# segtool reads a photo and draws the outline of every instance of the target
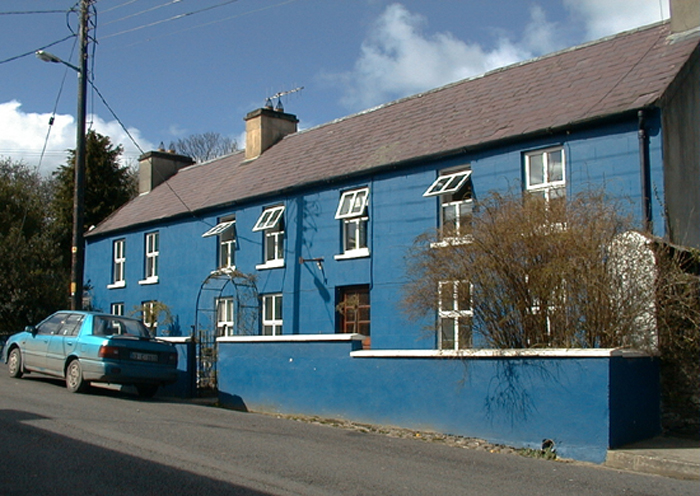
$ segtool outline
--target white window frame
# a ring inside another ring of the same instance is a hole
[[[465,184],[472,174],[471,168],[450,173],[440,174],[432,184],[428,188],[423,195],[425,197],[439,196],[454,193],[460,190]]]
[[[529,193],[540,194],[547,200],[566,197],[566,155],[563,147],[558,146],[527,152],[524,154],[525,168],[525,179],[526,189]],[[551,179],[549,167],[550,156],[554,153],[559,153],[561,157],[561,179]],[[542,182],[531,183],[531,178],[532,158],[542,156]],[[563,195],[554,192],[563,193]]]
[[[461,223],[462,218],[460,214],[462,205],[469,205],[470,212],[473,207],[473,198],[455,200],[455,194],[461,191],[467,184],[471,177],[472,171],[470,168],[463,168],[456,171],[452,168],[452,172],[442,172],[438,176],[423,194],[424,197],[440,197],[439,226],[439,231],[440,241],[435,243],[431,243],[431,247],[441,247],[472,242],[471,233],[463,233],[463,227]],[[455,216],[455,235],[448,235],[444,232],[445,224],[445,210],[449,208],[454,210]]]
[[[124,313],[125,307],[123,302],[115,302],[110,305],[110,313],[113,315],[124,316]]]
[[[154,308],[157,302],[158,301],[152,300],[142,302],[142,321],[147,328],[148,328],[150,333],[152,331],[153,335],[156,335],[157,331],[158,324],[157,320],[157,316],[154,311]],[[147,317],[149,315],[156,318],[151,322]]]
[[[370,255],[368,244],[368,228],[369,218],[367,214],[367,210],[369,199],[369,187],[342,192],[334,219],[341,221],[341,232],[343,253],[333,256],[337,260],[365,257]],[[349,236],[350,231],[355,236]]]
[[[145,265],[144,269],[145,273],[145,278],[138,284],[153,284],[158,282],[159,278],[158,274],[159,254],[159,231],[154,231],[145,235]]]
[[[218,268],[235,269],[235,250],[236,244],[235,219],[229,219],[220,221],[217,225],[202,234],[202,238],[207,237],[217,236],[219,241],[218,262]]]
[[[262,327],[261,332],[262,335],[271,335],[273,336],[282,335],[283,323],[282,309],[283,299],[283,295],[280,293],[262,295],[261,316]],[[270,315],[268,315],[268,309],[270,309]]]
[[[281,219],[285,209],[285,206],[281,205],[280,206],[270,207],[264,209],[253,228],[253,232],[263,231],[275,228]]]
[[[263,231],[263,263],[256,266],[258,270],[263,269],[278,268],[284,266],[284,241],[285,231],[283,227],[283,215],[285,208],[284,206],[277,206],[264,209],[254,227],[253,232]]]
[[[217,336],[222,337],[229,337],[235,335],[234,324],[235,326],[235,318],[234,301],[233,297],[216,298],[217,326]]]
[[[465,320],[468,319],[471,325],[473,317],[473,288],[468,281],[439,281],[438,286],[438,349],[451,349],[455,350],[468,348],[472,346],[471,342],[472,336],[471,328],[469,331],[468,342],[462,342],[460,331]],[[452,347],[447,348],[443,343],[443,323],[447,320],[452,321]],[[469,303],[468,308],[460,308],[460,285],[469,285]]]
[[[113,278],[112,283],[107,286],[110,289],[122,288],[126,286],[125,271],[126,267],[125,266],[126,262],[125,247],[126,240],[122,238],[113,242],[113,268],[112,272]]]

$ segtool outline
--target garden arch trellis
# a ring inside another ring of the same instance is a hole
[[[253,335],[258,333],[258,317],[259,301],[255,277],[235,270],[221,269],[210,273],[202,282],[197,296],[194,333],[193,338],[196,344],[196,389],[198,397],[218,394],[218,378],[217,369],[218,356],[217,339],[221,335],[217,323],[217,304],[222,298],[229,297],[233,299],[233,335]]]

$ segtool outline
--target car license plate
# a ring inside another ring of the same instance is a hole
[[[151,353],[135,352],[131,352],[130,355],[131,359],[140,361],[157,362],[158,360],[158,355],[156,354]]]

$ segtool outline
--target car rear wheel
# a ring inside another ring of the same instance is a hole
[[[69,363],[66,372],[66,386],[69,392],[76,393],[85,392],[88,387],[88,383],[84,380],[81,366],[79,360],[75,359]]]
[[[22,365],[22,359],[20,349],[16,347],[9,352],[8,361],[8,367],[9,375],[14,378],[21,378],[23,374]]]
[[[152,398],[156,393],[158,389],[158,385],[146,384],[140,384],[136,386],[137,392],[139,397],[144,398]]]

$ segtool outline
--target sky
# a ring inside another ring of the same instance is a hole
[[[158,0],[98,0],[94,3],[89,58],[91,88],[88,94],[88,126],[124,147],[123,164],[135,166],[140,154],[194,134],[215,132],[244,144],[245,114],[263,106],[267,98],[282,92],[294,91],[280,98],[286,112],[297,115],[303,130],[401,98],[504,66],[669,18],[669,0]],[[79,0],[0,0],[0,158],[22,161],[46,176],[66,161],[67,151],[76,147],[77,73],[64,65],[44,63],[33,55],[42,48],[76,65],[78,15],[72,10]]]

